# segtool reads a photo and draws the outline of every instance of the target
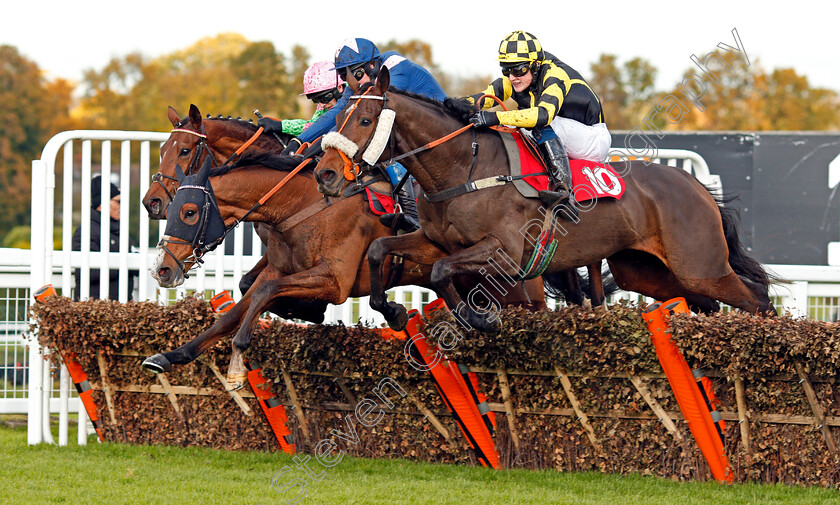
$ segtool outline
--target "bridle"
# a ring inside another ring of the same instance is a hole
[[[355,181],[366,168],[375,166],[389,141],[396,113],[387,107],[388,101],[387,96],[367,95],[372,88],[368,88],[360,95],[353,95],[348,98],[355,101],[350,107],[342,125],[337,131],[326,134],[322,141],[322,149],[326,151],[331,148],[336,150],[344,163],[344,176],[347,181]],[[378,117],[374,133],[370,136],[362,148],[341,133],[362,99],[379,100],[383,101],[383,107]]]
[[[182,128],[183,122],[169,133],[185,133],[196,136],[200,138],[193,156],[188,165],[184,175],[189,175],[195,171],[202,160],[202,154],[206,151],[211,160],[211,168],[219,166],[211,150],[207,145],[206,141],[207,137],[203,123],[202,123],[200,132]],[[170,176],[159,171],[151,177],[151,181],[160,185],[160,186],[169,198],[170,202],[174,200],[174,194],[171,193],[161,179],[167,179],[175,182],[179,181],[176,177]]]
[[[366,94],[373,88],[369,88],[363,94],[349,97],[357,100],[350,108],[341,128],[336,132],[331,132],[324,136],[321,147],[325,150],[332,148],[336,150],[344,163],[344,176],[347,181],[355,181],[366,168],[375,166],[389,141],[393,142],[392,132],[396,114],[394,110],[388,108],[387,91],[381,96]],[[375,131],[362,148],[341,133],[361,99],[383,100],[383,107],[378,117]],[[475,126],[471,123],[441,138],[428,143],[418,148],[395,157],[392,155],[395,149],[391,148],[392,157],[381,165],[386,166],[424,151],[431,149],[452,139]],[[473,128],[473,166],[470,171],[474,168],[478,145],[475,138],[475,131]],[[408,176],[406,175],[398,186],[402,186]]]
[[[211,238],[208,244],[207,236],[211,215],[210,208],[215,208],[215,214],[224,226],[217,203],[214,196],[206,186],[192,185],[181,185],[175,191],[176,195],[179,191],[191,189],[203,191],[203,200],[199,213],[199,222],[195,225],[183,225],[190,228],[196,227],[195,233],[190,241],[178,238],[162,238],[156,246],[162,250],[176,263],[184,278],[188,278],[187,272],[192,266],[203,264],[202,255],[212,251],[222,242],[229,232],[238,225],[239,221],[229,227],[225,226],[224,231],[218,238]],[[180,245],[187,245],[191,247],[192,251],[191,255],[181,261],[168,249],[167,244]]]
[[[181,271],[184,279],[188,278],[187,271],[195,265],[203,264],[203,255],[214,250],[223,242],[227,235],[248,217],[262,206],[293,177],[310,162],[312,158],[305,158],[296,168],[292,170],[277,184],[270,190],[250,209],[240,218],[236,219],[231,225],[226,226],[223,219],[217,202],[210,185],[209,178],[204,186],[191,184],[181,185],[175,190],[176,195],[179,191],[190,189],[196,189],[203,192],[203,199],[199,213],[200,222],[195,225],[185,225],[178,215],[179,223],[175,225],[184,228],[196,227],[195,233],[189,243],[184,239],[176,238],[163,238],[158,242],[158,247],[171,257]],[[312,205],[294,217],[284,226],[276,227],[277,230],[285,231],[299,224],[330,205],[321,199],[318,204]],[[190,246],[192,252],[188,257],[181,261],[168,249],[167,244],[182,245]],[[208,230],[215,226],[213,231],[219,235],[208,238]],[[205,166],[201,168],[209,171],[210,167]],[[215,217],[215,223],[210,221]]]

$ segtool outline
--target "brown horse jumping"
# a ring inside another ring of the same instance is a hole
[[[228,379],[233,386],[242,386],[245,376],[243,355],[250,343],[253,323],[272,301],[316,300],[325,303],[341,304],[350,296],[366,296],[370,291],[370,274],[366,254],[371,241],[390,235],[391,230],[381,225],[360,194],[331,201],[329,205],[318,191],[310,169],[288,178],[285,185],[261,206],[249,213],[257,202],[287,176],[298,160],[284,156],[262,155],[259,159],[274,166],[257,165],[211,170],[207,159],[197,174],[179,177],[179,187],[170,208],[165,237],[152,273],[162,287],[172,287],[182,283],[185,274],[200,258],[199,244],[214,243],[224,236],[224,228],[241,219],[265,223],[270,232],[260,236],[267,245],[266,264],[242,299],[210,328],[188,343],[175,350],[150,357],[142,365],[155,372],[168,371],[173,364],[183,364],[191,361],[224,336],[236,331]],[[504,300],[505,304],[526,306],[534,310],[545,308],[542,282],[536,279],[525,284],[525,289],[511,290]],[[394,285],[430,286],[431,263],[405,262],[402,276]],[[446,254],[441,250],[435,260]]]
[[[211,160],[211,167],[217,167],[229,160],[235,161],[234,155],[244,144],[251,142],[247,152],[280,152],[292,136],[285,134],[258,135],[258,128],[253,122],[221,116],[203,118],[197,106],[191,104],[188,115],[181,118],[174,108],[168,107],[168,117],[174,128],[166,142],[161,147],[161,160],[158,173],[153,176],[151,185],[142,201],[148,212],[150,219],[164,219],[178,185],[176,174],[176,165],[184,166],[186,175],[195,173],[208,156]],[[273,304],[267,309],[283,318],[300,319],[318,323],[322,322],[327,303],[300,300],[294,304],[290,301]],[[264,256],[240,281],[239,288],[243,295],[248,289],[268,262]],[[255,232],[261,237],[271,232],[260,223],[254,223]]]
[[[494,330],[499,324],[498,312],[478,309],[455,290],[452,281],[458,275],[478,275],[491,263],[504,267],[503,278],[518,279],[535,248],[524,232],[536,224],[543,232],[554,230],[559,243],[545,271],[549,273],[587,265],[605,257],[619,287],[659,299],[686,296],[701,304],[716,300],[750,312],[775,312],[768,297],[769,278],[760,264],[746,254],[738,238],[734,217],[719,206],[709,191],[688,173],[671,167],[634,161],[624,168],[626,192],[621,200],[605,199],[579,209],[580,220],[574,224],[556,217],[562,209],[542,209],[539,201],[522,198],[511,184],[497,185],[434,203],[422,197],[417,201],[422,229],[408,235],[381,238],[372,244],[368,254],[371,268],[371,307],[381,311],[394,328],[399,329],[405,322],[405,308],[387,303],[381,279],[383,261],[389,253],[403,256],[406,260],[428,263],[444,249],[448,256],[435,262],[430,282],[450,307],[459,309],[462,321],[477,328]],[[388,90],[390,76],[384,67],[375,84],[360,97],[354,97],[338,120],[343,127],[325,153],[314,172],[322,192],[331,195],[343,184],[343,174],[357,166],[375,134],[385,108],[395,113],[390,134],[391,156],[412,152],[402,162],[428,197],[471,181],[496,180],[496,176],[508,175],[507,158],[500,136],[491,130],[459,135],[429,150],[421,148],[465,126],[463,111],[456,106]]]

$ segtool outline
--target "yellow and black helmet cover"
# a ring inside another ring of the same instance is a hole
[[[514,31],[505,37],[500,43],[498,59],[501,63],[530,62],[537,62],[544,59],[544,53],[541,45],[539,41],[533,34],[523,31]]]

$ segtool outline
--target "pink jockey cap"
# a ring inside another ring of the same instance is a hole
[[[305,95],[333,89],[344,82],[337,76],[333,62],[325,61],[320,61],[312,64],[305,72],[303,80],[303,88],[304,92],[300,95]]]

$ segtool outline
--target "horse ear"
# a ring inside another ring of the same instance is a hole
[[[377,76],[376,83],[376,87],[375,92],[380,95],[384,95],[388,89],[390,85],[390,73],[387,67],[383,65],[380,70]]]
[[[176,110],[173,107],[169,106],[168,109],[168,118],[174,127],[178,127],[180,123],[180,117]]]
[[[198,130],[201,126],[202,120],[200,110],[192,103],[189,110],[189,116],[193,126]]]
[[[179,184],[181,184],[181,183],[185,177],[185,175],[181,167],[180,168],[180,164],[176,164],[175,170],[176,178]]]
[[[209,174],[211,167],[211,157],[207,156],[200,169],[196,177],[198,185],[205,185],[209,178]]]

